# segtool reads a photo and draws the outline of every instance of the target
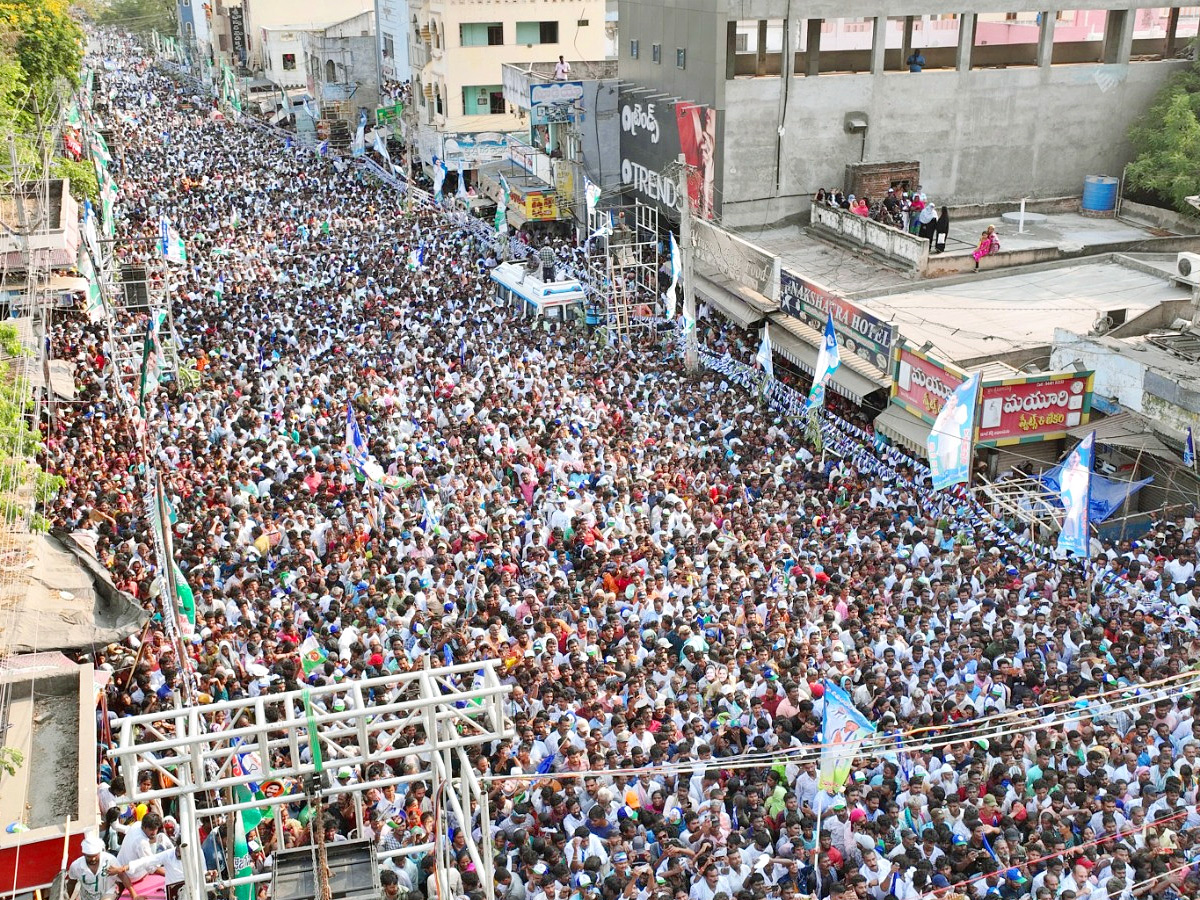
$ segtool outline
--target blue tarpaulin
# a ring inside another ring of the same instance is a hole
[[[1089,517],[1091,524],[1095,525],[1106,520],[1121,506],[1124,500],[1154,480],[1152,476],[1136,482],[1112,480],[1093,472],[1090,479],[1089,506]],[[1062,463],[1041,475],[1038,480],[1053,494],[1049,501],[1057,506],[1061,506],[1058,497],[1060,490],[1060,475]]]

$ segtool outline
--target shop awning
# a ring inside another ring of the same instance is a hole
[[[899,406],[889,404],[885,409],[873,422],[875,430],[922,458],[927,458],[926,441],[931,429],[929,424],[907,412]]]
[[[698,273],[694,273],[695,292],[697,300],[707,303],[722,315],[744,328],[748,329],[755,328],[765,317],[767,311],[753,304],[730,289],[727,285]]]
[[[775,350],[795,365],[810,375],[814,373],[822,338],[818,332],[799,320],[780,312],[770,314],[772,344]],[[889,379],[853,354],[843,351],[840,365],[830,378],[830,386],[834,391],[858,404],[862,403],[864,396],[890,385]]]
[[[1096,434],[1096,441],[1132,453],[1146,453],[1173,463],[1180,463],[1180,453],[1172,449],[1155,433],[1146,419],[1131,412],[1122,413],[1072,428],[1066,433],[1077,439],[1083,439],[1094,430]]]

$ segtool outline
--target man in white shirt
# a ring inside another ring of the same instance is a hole
[[[139,827],[132,828],[127,832],[118,852],[117,861],[120,866],[139,868],[138,863],[172,846],[170,841],[162,831],[162,819],[158,814],[148,812],[143,817]],[[145,874],[150,869],[144,869],[141,874]]]
[[[142,900],[142,896],[136,893],[125,867],[119,864],[117,858],[104,851],[104,845],[98,836],[87,835],[82,842],[82,856],[72,862],[66,873],[66,896],[71,896],[78,883],[81,900],[115,900],[118,882],[130,894],[131,900]]]
[[[555,79],[559,81],[564,81],[568,79],[571,72],[571,68],[570,64],[566,62],[563,55],[560,55],[558,61],[555,66]]]

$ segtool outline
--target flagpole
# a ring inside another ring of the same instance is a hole
[[[692,323],[691,328],[684,332],[684,358],[686,370],[692,374],[698,369],[698,342],[693,274],[693,245],[691,233],[691,206],[688,188],[688,167],[685,154],[681,152],[678,157],[679,168],[677,190],[679,203],[680,217],[679,241],[682,261],[684,323]]]

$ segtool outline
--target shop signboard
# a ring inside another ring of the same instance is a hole
[[[913,415],[932,425],[945,402],[953,392],[967,377],[966,373],[951,364],[943,362],[911,346],[902,339],[896,346],[893,356],[893,378],[891,402],[901,407]]]
[[[558,210],[556,197],[553,193],[531,192],[525,196],[525,214],[528,221],[551,221],[558,219]]]
[[[882,373],[889,374],[892,366],[892,352],[897,336],[897,326],[886,323],[850,301],[835,295],[823,287],[784,268],[780,277],[780,304],[784,312],[802,321],[819,332],[823,330],[828,316],[832,314],[834,326],[844,347],[868,362]]]
[[[982,386],[976,430],[976,443],[985,446],[1000,446],[1046,440],[1061,437],[1070,429],[1086,423],[1090,417],[1094,376],[1092,372],[1047,373],[989,382]]]
[[[707,220],[713,219],[719,206],[716,198],[720,196],[720,167],[718,163],[719,129],[719,111],[703,105],[662,98],[648,90],[631,88],[621,90],[619,98],[621,138],[621,182],[634,197],[642,202],[656,204],[676,218],[680,205],[677,177],[672,171],[682,152],[688,166],[687,186],[694,216]]]

